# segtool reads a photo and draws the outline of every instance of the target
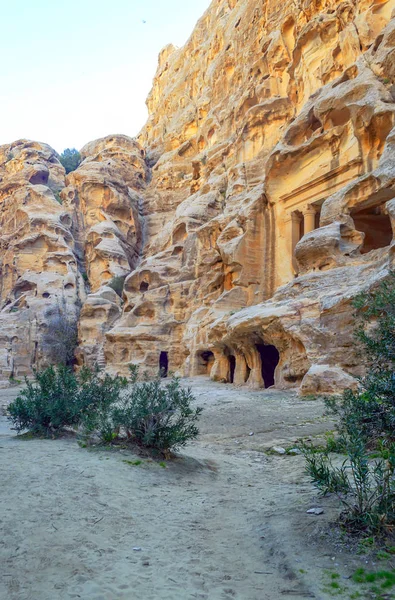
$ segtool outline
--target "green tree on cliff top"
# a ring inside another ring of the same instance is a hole
[[[66,148],[62,153],[59,158],[60,161],[66,171],[66,174],[76,170],[81,162],[81,156],[79,152],[74,148]]]

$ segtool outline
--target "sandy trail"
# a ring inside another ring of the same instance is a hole
[[[0,516],[2,533],[0,541],[0,598],[14,600],[134,600],[240,599],[245,600],[328,598],[322,590],[322,568],[333,568],[333,558],[341,571],[345,562],[316,537],[332,510],[329,506],[323,517],[310,517],[305,511],[314,505],[312,488],[303,473],[303,459],[299,456],[269,456],[263,451],[275,444],[291,445],[297,437],[325,432],[331,425],[322,417],[323,407],[320,401],[302,401],[292,393],[241,390],[229,385],[214,384],[203,377],[186,381],[192,386],[199,405],[204,406],[199,440],[184,449],[180,458],[163,466],[144,458],[139,466],[130,464],[136,457],[126,450],[89,450],[79,447],[74,439],[48,440],[21,440],[11,433],[3,416],[0,431]],[[3,392],[4,401],[16,392]]]

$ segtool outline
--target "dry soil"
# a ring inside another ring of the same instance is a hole
[[[350,576],[363,558],[353,558],[327,525],[337,514],[337,503],[319,499],[304,472],[302,456],[268,455],[267,450],[274,446],[292,447],[297,439],[309,436],[315,438],[333,426],[323,415],[323,402],[303,400],[289,392],[244,390],[230,385],[216,384],[202,377],[184,381],[192,387],[199,405],[203,406],[200,438],[183,449],[176,460],[160,464],[122,449],[81,448],[74,439],[30,440],[18,438],[2,416],[0,432],[1,473],[0,512],[0,600],[183,600],[192,599],[225,600],[325,599],[334,597],[328,590],[332,572],[346,588],[350,586]],[[15,390],[0,390],[0,400],[5,404],[17,394]],[[324,507],[324,514],[317,516],[306,514],[311,507]],[[349,598],[349,592],[344,590],[338,597]]]

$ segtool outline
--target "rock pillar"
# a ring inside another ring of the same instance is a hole
[[[304,234],[308,233],[312,231],[316,228],[315,223],[316,215],[316,211],[314,207],[310,206],[309,206],[305,209],[304,214]]]
[[[248,374],[246,360],[242,354],[236,353],[236,366],[234,378],[234,385],[244,385],[246,381],[247,377],[247,372]]]
[[[295,259],[294,252],[296,245],[300,239],[300,233],[302,217],[299,212],[295,211],[289,214],[288,214],[285,220],[286,226],[288,244],[289,262],[291,266],[291,271],[294,276],[297,272],[297,264]]]

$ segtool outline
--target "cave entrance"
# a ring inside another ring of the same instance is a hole
[[[272,345],[258,344],[257,343],[256,347],[260,355],[261,361],[261,365],[262,377],[264,381],[265,388],[269,388],[275,384],[275,370],[279,362],[280,356],[278,351],[276,347]]]
[[[365,235],[364,242],[361,250],[361,254],[369,253],[372,250],[386,247],[390,245],[393,237],[393,234],[390,219],[388,215],[384,213],[384,205],[371,207],[351,214],[355,225],[355,229],[364,233]]]
[[[213,352],[209,351],[204,351],[199,354],[198,359],[198,375],[210,375],[211,370],[214,363],[215,358]]]
[[[140,291],[144,293],[144,292],[148,291],[149,287],[149,283],[145,281],[142,281],[140,284]]]
[[[160,353],[159,362],[159,369],[160,377],[165,379],[168,375],[168,353],[163,351]]]
[[[232,383],[234,382],[234,378],[236,367],[236,360],[234,356],[233,355],[229,355],[231,356],[228,356],[229,368],[229,382]]]

